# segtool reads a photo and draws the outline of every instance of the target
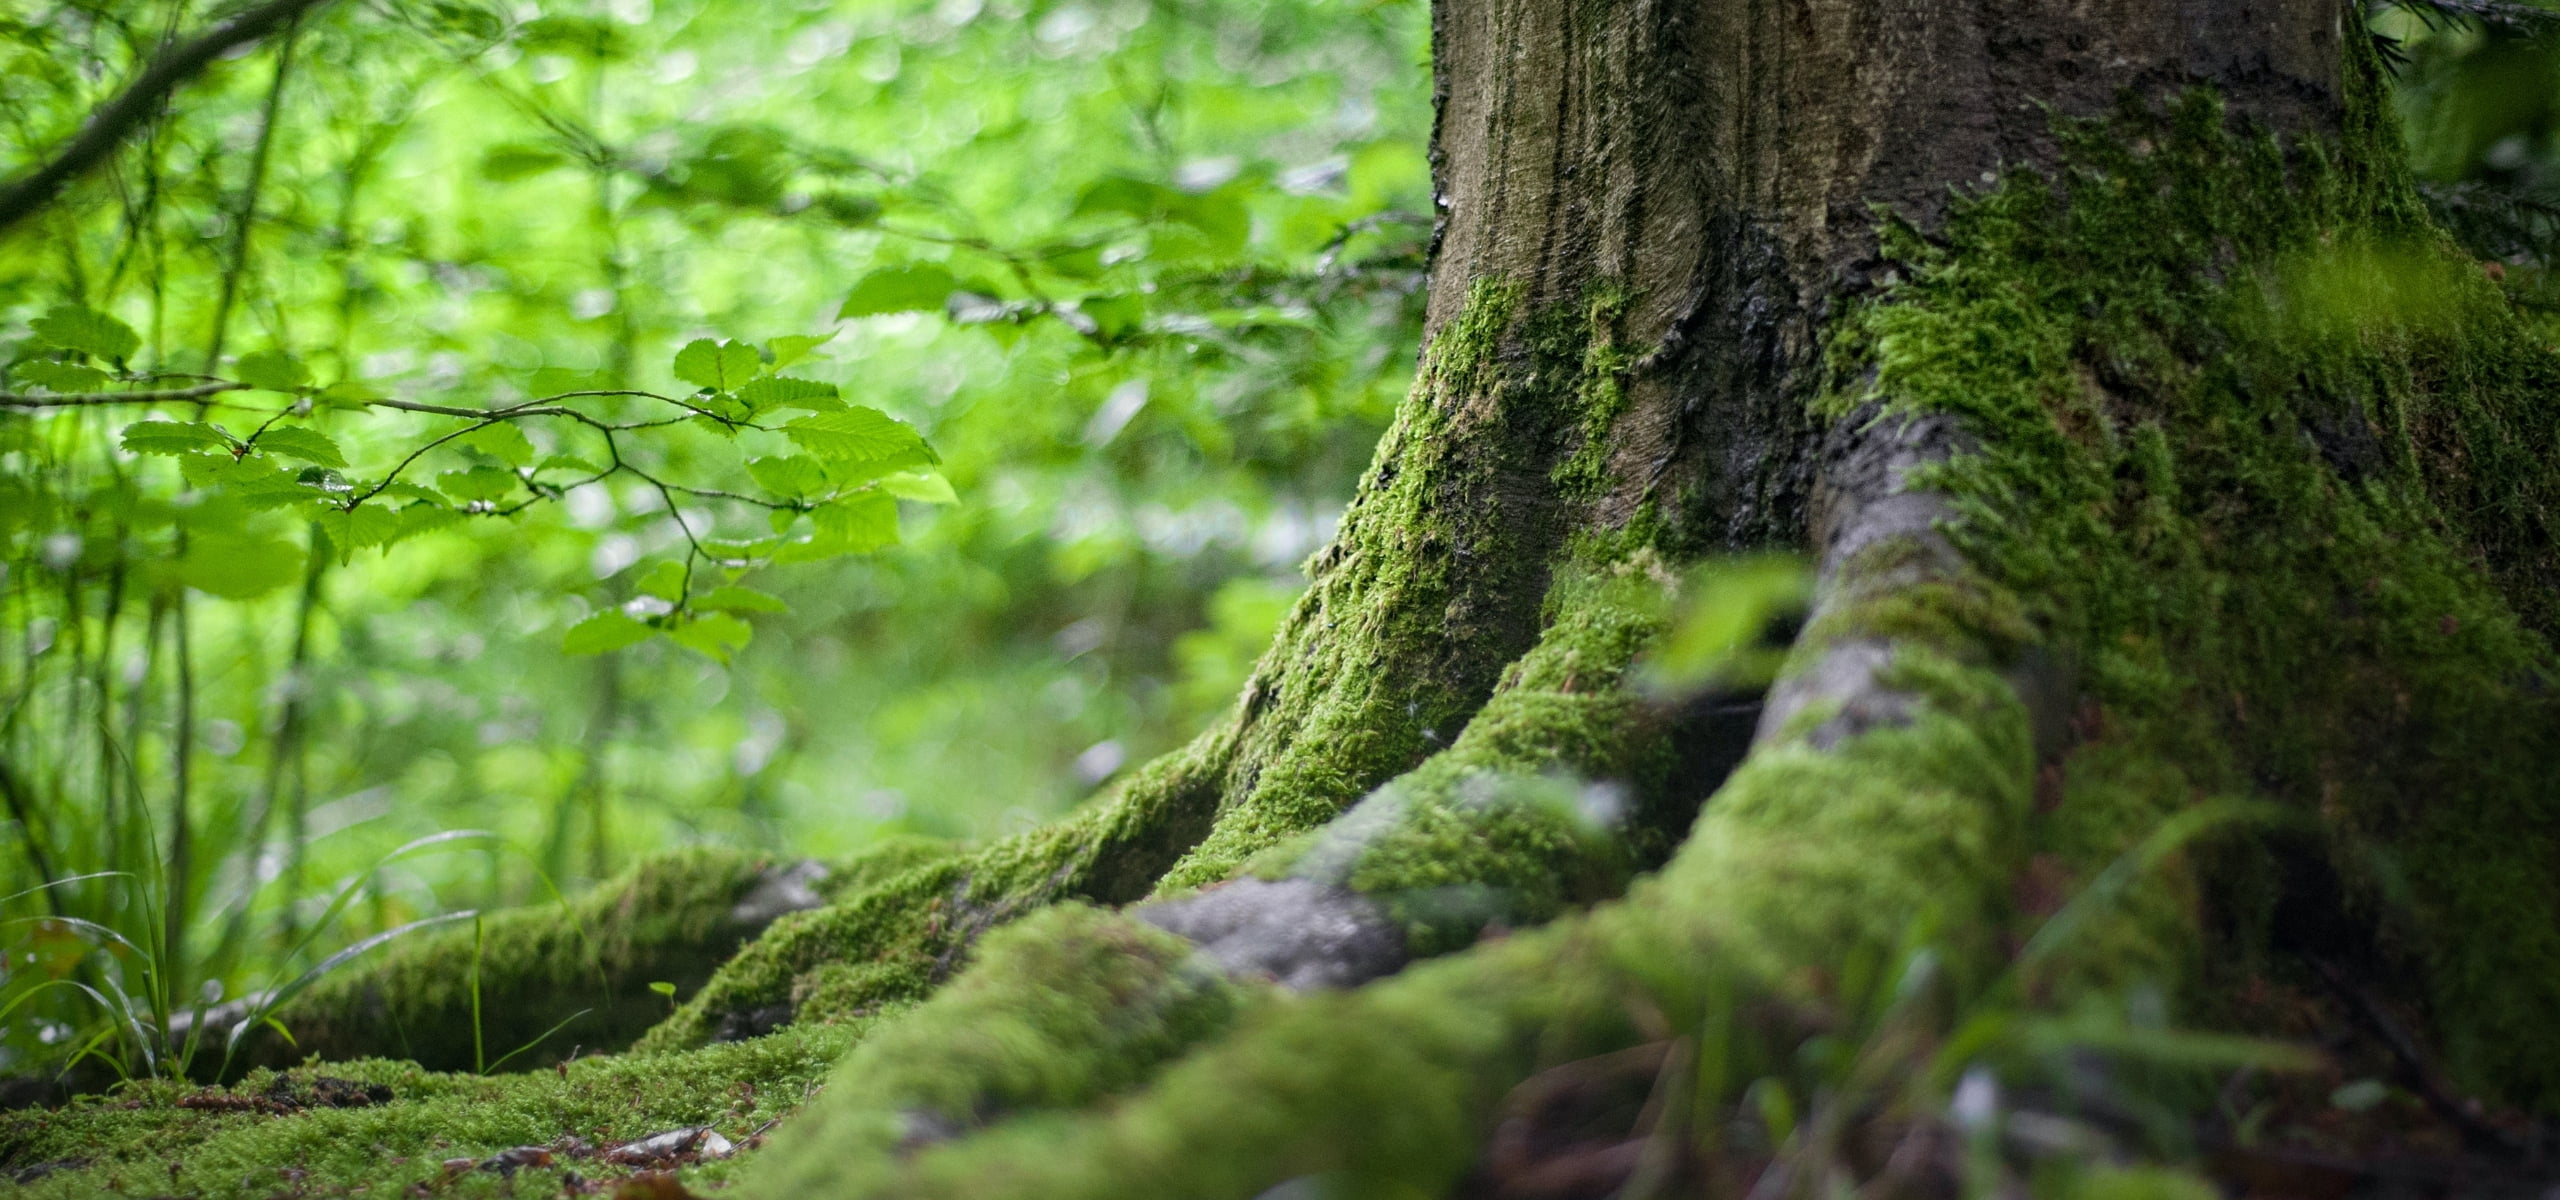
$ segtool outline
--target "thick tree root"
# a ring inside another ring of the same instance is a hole
[[[871,1084],[896,1052],[878,1041],[847,1065],[846,1100],[825,1099],[788,1132],[755,1182],[772,1194],[1022,1196],[1249,1196],[1292,1178],[1337,1173],[1431,1191],[1454,1181],[1508,1085],[1545,1066],[1626,1046],[1646,1028],[1695,1029],[1715,997],[1766,996],[1810,1015],[1830,1001],[1806,973],[1910,943],[1916,921],[1930,921],[1970,963],[1989,962],[2036,770],[2032,722],[2003,673],[2013,630],[1973,628],[1967,615],[1997,608],[1929,525],[1908,476],[1948,441],[1917,422],[1886,419],[1857,428],[1828,489],[1835,527],[1813,629],[1780,691],[1792,708],[1723,790],[1671,865],[1621,903],[1348,993],[1270,1004],[1103,1116],[1028,1113],[956,1143],[873,1157],[837,1152],[862,1128],[886,1137]],[[1216,891],[1148,920],[1204,930],[1210,957],[1295,981],[1351,966],[1290,941],[1273,955],[1244,954]],[[1336,860],[1444,825],[1438,844],[1484,837],[1521,816],[1481,803],[1395,808],[1372,829],[1341,835]],[[1893,561],[1891,596],[1925,585],[1971,596],[1927,631],[1869,620],[1876,560]],[[1003,973],[995,956],[963,982],[972,1005],[1037,1012],[1051,1005],[1049,989]],[[948,1090],[971,1076],[967,1064],[928,1050],[922,1074]],[[1007,1070],[1073,1056],[1069,1046],[1019,1047]],[[1843,647],[1882,647],[1874,669],[1836,670]],[[937,997],[912,1019],[958,1028],[960,1011]],[[1499,741],[1499,700],[1478,721]],[[1466,854],[1412,858],[1464,869]],[[1333,901],[1253,900],[1278,910]],[[1357,881],[1363,871],[1335,865],[1323,873]],[[1327,860],[1324,837],[1299,862]]]
[[[315,1055],[331,1061],[383,1056],[411,1059],[433,1070],[467,1070],[523,1049],[510,1063],[516,1070],[546,1065],[574,1052],[619,1050],[664,1016],[668,1002],[651,985],[671,984],[684,993],[700,988],[717,967],[779,917],[824,904],[826,895],[924,851],[901,843],[837,867],[702,849],[656,858],[567,905],[537,906],[488,915],[478,929],[450,926],[392,943],[333,972],[266,1014],[292,1035],[290,1043],[262,1020],[243,1028],[236,1052],[227,1055],[221,1041],[246,1013],[238,1003],[206,1015],[211,1043],[194,1058],[203,1069],[285,1066]]]

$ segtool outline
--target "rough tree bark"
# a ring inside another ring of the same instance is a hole
[[[2560,1102],[2560,1054],[2542,1016],[2560,996],[2551,662],[2556,358],[2426,218],[2408,183],[2362,12],[2337,0],[2019,0],[1961,7],[1896,0],[1442,0],[1434,6],[1438,230],[1423,371],[1310,587],[1223,724],[1056,827],[978,850],[912,857],[772,926],[635,1047],[676,1062],[707,1044],[848,1020],[870,1032],[743,1180],[756,1195],[1255,1196],[1285,1185],[1383,1195],[1604,1195],[1631,1180],[1695,1191],[1944,1184],[1968,1161],[1892,1100],[1946,1086],[1948,1031],[1986,1010],[2127,1012],[2127,996],[2163,997],[2189,1023],[2278,1035],[2327,980],[2368,1008],[2420,1017],[2429,1084],[2539,1111]],[[1714,602],[1723,553],[1798,548],[1819,564],[1815,599],[1766,695],[1741,677],[1679,696],[1642,686],[1637,663],[1679,611]],[[1756,1150],[1714,1131],[1754,1080],[1797,1080],[1847,1035],[1863,1037],[1800,1126],[1759,1112]],[[1633,1089],[1603,1154],[1570,1150]],[[1731,1153],[1656,1152],[1674,1126]]]

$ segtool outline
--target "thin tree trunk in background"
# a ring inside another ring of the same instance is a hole
[[[622,693],[622,670],[620,657],[609,655],[598,658],[595,668],[595,703],[581,741],[582,760],[578,777],[558,801],[544,849],[543,866],[556,879],[566,878],[580,823],[585,823],[588,846],[587,867],[593,879],[604,879],[610,864],[608,818],[611,784],[610,757],[613,738],[620,716]]]
[[[214,311],[203,373],[217,374],[226,339],[228,320],[246,264],[278,118],[281,98],[289,77],[300,30],[298,14],[289,21],[277,47],[277,59],[261,111],[261,123],[240,202]]]
[[[160,976],[167,992],[165,1002],[172,1004],[182,1001],[185,981],[184,948],[193,888],[192,777],[196,711],[194,677],[191,656],[190,607],[185,585],[177,585],[172,602],[172,648],[175,659],[176,694],[171,753],[172,784],[168,851],[162,874],[166,916],[161,951]],[[177,539],[177,555],[184,557],[187,540],[182,526]]]

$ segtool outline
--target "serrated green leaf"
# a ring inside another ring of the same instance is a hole
[[[772,356],[771,369],[777,372],[806,357],[818,347],[832,340],[838,334],[832,332],[822,335],[788,335],[772,339],[766,346]]]
[[[836,411],[847,407],[838,397],[838,388],[832,383],[780,376],[772,376],[751,381],[736,391],[737,398],[747,409],[746,416],[751,418],[776,409],[796,408],[814,412]]]
[[[168,455],[185,454],[212,448],[227,450],[234,444],[228,435],[218,428],[207,423],[149,420],[126,426],[122,432],[121,443],[128,452]]]
[[[444,495],[428,487],[405,480],[399,480],[386,484],[379,493],[380,498],[403,499],[439,505],[446,503]]]
[[[853,407],[794,420],[782,430],[806,451],[839,464],[882,463],[920,455],[927,462],[938,462],[916,430],[867,405]]]
[[[259,389],[291,393],[310,382],[310,372],[302,362],[288,353],[271,349],[244,355],[235,363],[234,374],[238,381]]]
[[[216,486],[221,495],[237,500],[254,511],[267,511],[326,499],[326,493],[320,488],[304,483],[296,471],[271,465],[265,461],[251,459],[237,462],[223,462],[204,473],[212,478],[196,486]]]
[[[189,536],[187,550],[178,560],[176,574],[182,583],[199,591],[229,599],[250,599],[298,578],[303,567],[303,551],[291,543],[271,538],[198,532]]]
[[[940,310],[960,284],[948,269],[934,263],[919,263],[871,272],[859,281],[839,310],[838,319],[848,319],[896,312]]]
[[[713,612],[699,615],[678,625],[668,633],[672,640],[724,664],[751,641],[754,629],[744,620],[726,613]]]
[[[139,347],[140,338],[131,327],[110,314],[73,304],[58,304],[30,324],[38,340],[47,346],[79,352],[120,364]]]
[[[756,612],[778,613],[787,611],[787,605],[779,598],[758,590],[738,585],[725,585],[710,590],[692,600],[689,605],[696,610],[733,613]]]
[[[97,391],[107,383],[110,377],[106,372],[94,367],[39,359],[17,364],[13,373],[28,384],[64,394]]]
[[[382,505],[369,503],[350,510],[332,510],[318,518],[323,530],[339,549],[342,562],[348,560],[358,550],[385,545],[399,536],[401,523],[399,516]]]
[[[407,505],[396,511],[394,528],[381,544],[386,546],[456,524],[466,519],[466,515],[441,503],[430,501]]]
[[[443,472],[438,475],[435,486],[446,495],[462,502],[493,501],[512,492],[520,481],[513,472],[493,467],[473,467],[464,470]]]
[[[809,458],[790,456],[768,456],[748,460],[745,465],[750,476],[758,485],[779,496],[796,499],[816,496],[827,490],[827,480],[819,463]]]
[[[673,602],[681,600],[686,580],[686,572],[682,564],[672,560],[661,560],[652,564],[634,584],[639,593]]]
[[[559,469],[576,471],[589,474],[597,473],[602,469],[583,459],[569,455],[553,454],[546,457],[534,467],[537,471]]]
[[[866,492],[835,501],[813,511],[812,516],[818,542],[852,553],[865,553],[895,543],[898,539],[896,502],[882,493]]]
[[[254,444],[256,449],[267,453],[283,455],[329,468],[345,468],[348,464],[341,449],[333,439],[315,430],[297,426],[278,426],[258,435]]]
[[[652,627],[617,610],[609,609],[592,614],[571,627],[564,636],[562,648],[565,653],[576,655],[593,655],[629,647],[650,639],[656,632]]]
[[[455,439],[460,443],[478,450],[514,467],[522,467],[532,462],[536,450],[527,435],[513,422],[497,422]]]
[[[739,342],[714,342],[709,339],[697,339],[680,350],[673,359],[672,370],[677,378],[712,391],[733,391],[755,378],[762,368],[761,359],[753,345]]]
[[[957,504],[956,492],[946,478],[937,471],[891,473],[881,478],[879,482],[880,489],[897,498],[929,504]]]
[[[304,468],[294,474],[297,483],[314,488],[325,493],[348,493],[353,491],[353,485],[334,469],[315,466]]]

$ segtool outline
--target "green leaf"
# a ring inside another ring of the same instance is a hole
[[[379,495],[391,499],[403,499],[440,505],[446,502],[444,495],[430,488],[404,480],[397,480],[384,485]]]
[[[806,357],[818,347],[833,339],[838,333],[832,332],[824,335],[790,335],[774,338],[766,346],[772,357],[770,368],[777,372]]]
[[[80,352],[111,362],[121,363],[139,347],[140,338],[131,327],[110,314],[73,304],[59,304],[32,322],[31,327],[38,340],[47,346]]]
[[[793,499],[815,496],[827,490],[827,480],[819,463],[809,458],[789,456],[768,456],[748,460],[745,465],[748,472],[758,485],[777,495]]]
[[[512,422],[498,422],[486,426],[456,439],[459,443],[481,451],[511,466],[524,467],[533,461],[535,448],[525,433]]]
[[[874,271],[859,281],[839,310],[838,319],[849,319],[879,314],[925,310],[939,310],[959,285],[958,280],[944,267],[930,262]]]
[[[345,468],[348,464],[338,444],[326,435],[306,427],[292,426],[278,426],[258,435],[254,444],[257,450],[285,456],[331,468]]]
[[[94,367],[46,360],[34,360],[15,365],[14,373],[26,383],[64,394],[96,391],[105,385],[110,377],[106,372]]]
[[[356,380],[340,380],[319,390],[316,395],[320,402],[328,407],[343,410],[360,410],[372,403],[386,398],[381,388]]]
[[[1099,334],[1106,338],[1117,339],[1140,328],[1147,312],[1144,296],[1136,294],[1090,296],[1078,302],[1076,309],[1093,321]]]
[[[678,990],[676,985],[671,982],[660,981],[651,983],[647,986],[654,993],[673,1000]]]
[[[228,434],[207,423],[152,420],[125,426],[120,440],[127,451],[142,454],[177,455],[213,448],[229,450],[234,444]]]
[[[739,613],[750,612],[774,613],[787,611],[787,605],[779,598],[758,590],[738,585],[725,585],[711,589],[691,602],[691,608],[702,611]]]
[[[856,406],[795,420],[782,430],[806,451],[837,463],[852,465],[900,461],[919,456],[926,462],[939,462],[916,431],[875,408]]]
[[[727,341],[714,343],[711,339],[697,339],[681,349],[673,359],[672,370],[677,378],[712,391],[733,391],[754,378],[763,368],[755,347],[751,344]]]
[[[529,143],[513,142],[494,145],[485,152],[479,165],[481,177],[496,182],[508,182],[538,175],[567,164],[569,158],[558,149]]]
[[[931,504],[956,504],[958,499],[952,486],[942,474],[932,471],[900,472],[884,476],[879,482],[880,488],[896,498]]]
[[[562,648],[565,653],[576,655],[592,655],[625,648],[647,640],[656,632],[653,628],[617,610],[609,609],[592,614],[569,629],[564,637]]]
[[[683,600],[686,572],[681,563],[671,560],[661,560],[654,563],[636,582],[635,587],[639,593],[673,602]]]
[[[466,515],[437,502],[412,503],[398,510],[393,528],[382,544],[386,546],[456,524],[466,519]]]
[[[1080,195],[1071,215],[1078,217],[1119,214],[1142,220],[1155,219],[1184,199],[1183,194],[1158,184],[1126,176],[1105,176],[1087,186]]]
[[[535,467],[536,471],[559,469],[576,471],[588,474],[594,474],[600,471],[599,467],[583,459],[568,455],[554,454],[544,457]]]
[[[234,374],[239,381],[257,389],[291,393],[310,383],[310,373],[307,367],[292,355],[276,350],[264,350],[242,356],[235,364]]]
[[[846,405],[838,398],[838,388],[832,383],[779,376],[755,379],[738,389],[735,396],[747,407],[750,418],[778,408],[796,408],[817,412],[842,410]]]
[[[304,483],[299,472],[271,465],[267,460],[252,459],[232,462],[225,456],[203,456],[218,460],[209,469],[194,472],[200,480],[195,486],[216,486],[221,494],[239,501],[252,510],[265,511],[291,507],[300,503],[325,499],[327,494],[319,487]]]
[[[435,486],[444,494],[462,502],[493,501],[511,492],[520,481],[513,472],[493,467],[473,467],[465,470],[444,472],[438,475]]]
[[[747,622],[733,615],[715,612],[701,615],[677,625],[668,635],[676,642],[725,664],[753,638],[753,628]]]
[[[884,494],[866,491],[820,507],[812,513],[817,542],[841,552],[864,553],[895,543],[898,539],[896,502]]]
[[[197,532],[189,536],[187,549],[177,562],[177,577],[191,588],[228,599],[250,599],[298,578],[303,566],[303,550],[288,542],[270,538]]]
[[[339,548],[342,562],[351,559],[355,551],[385,545],[401,536],[401,520],[399,515],[380,504],[363,504],[351,510],[334,510],[323,515],[318,521],[333,543]],[[412,510],[423,506],[411,505]]]

